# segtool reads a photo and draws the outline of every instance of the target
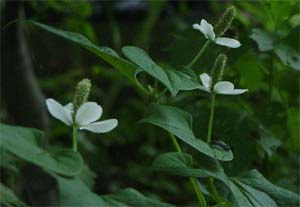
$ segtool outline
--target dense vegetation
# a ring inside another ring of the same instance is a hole
[[[50,1],[8,2],[2,5],[2,17],[1,118],[0,139],[1,161],[0,203],[4,206],[249,206],[257,207],[300,206],[299,186],[299,134],[300,130],[299,97],[300,46],[299,39],[300,14],[298,1],[232,1],[227,2],[205,1],[137,1],[112,2],[108,1]]]

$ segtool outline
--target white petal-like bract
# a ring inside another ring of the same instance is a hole
[[[214,91],[219,94],[227,94],[233,91],[234,90],[234,86],[231,82],[227,81],[219,81],[221,82],[217,82],[214,87]]]
[[[216,44],[232,48],[237,48],[241,46],[241,43],[237,40],[229,38],[223,37],[219,37],[221,38],[216,38],[215,41]]]
[[[227,95],[237,95],[242,94],[249,91],[247,90],[249,89],[235,89],[230,93]]]
[[[206,73],[202,73],[200,76],[200,80],[201,80],[203,86],[207,88],[210,88],[211,81],[211,77]]]
[[[82,126],[87,125],[97,120],[101,117],[102,113],[102,107],[96,103],[94,102],[87,102],[83,104],[82,104],[77,111],[75,118],[75,121],[77,125]]]
[[[105,133],[110,131],[114,129],[118,124],[118,120],[116,119],[111,119],[107,120],[98,122],[95,122],[91,124],[85,126],[81,126],[80,129],[82,129],[90,131],[96,133]]]
[[[215,34],[213,30],[213,26],[210,24],[204,19],[202,19],[199,26],[199,24],[193,24],[193,28],[200,31],[206,38],[211,40],[212,41],[216,40],[215,39]]]
[[[210,24],[204,19],[202,19],[200,23],[200,30],[206,37],[207,38],[208,38],[213,41],[215,40],[215,34],[213,30],[213,26]]]
[[[202,32],[201,29],[200,25],[198,24],[194,24],[192,25],[193,29],[198,30]]]
[[[71,126],[73,122],[72,119],[72,115],[71,110],[70,110],[66,108],[56,101],[54,99],[50,98],[46,100],[46,103],[48,110],[52,116],[63,122],[67,125]]]

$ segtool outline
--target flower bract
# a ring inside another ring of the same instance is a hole
[[[237,95],[242,94],[248,91],[248,89],[234,89],[234,84],[228,81],[219,81],[214,85],[213,90],[216,94],[231,95]],[[201,90],[211,93],[211,86],[212,78],[206,73],[204,73],[200,75],[200,79],[202,83],[202,85],[198,88]]]
[[[52,116],[70,126],[75,126],[82,130],[87,130],[96,133],[105,133],[110,131],[115,128],[118,124],[118,119],[111,119],[95,122],[100,118],[102,114],[102,107],[95,102],[86,102],[81,105],[78,109],[73,120],[73,112],[74,114],[73,107],[74,109],[72,102],[64,106],[59,103],[55,100],[51,98],[46,100],[46,103],[48,110]]]
[[[241,43],[237,40],[231,38],[223,37],[216,37],[215,33],[213,29],[213,26],[210,24],[204,19],[202,19],[200,23],[201,24],[193,24],[193,28],[200,31],[206,38],[215,43],[219,45],[220,45],[232,48],[237,48],[241,46]]]

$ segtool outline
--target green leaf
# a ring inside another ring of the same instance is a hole
[[[122,190],[114,194],[104,195],[100,196],[91,191],[83,182],[79,177],[67,178],[56,175],[54,175],[58,183],[60,200],[60,205],[63,206],[81,207],[84,206],[103,206],[107,207],[122,206],[156,206],[171,207],[172,205],[158,201],[157,200],[148,198],[141,194],[137,191],[133,189],[128,189]]]
[[[18,173],[19,171],[16,165],[17,158],[2,148],[0,150],[1,153],[0,154],[1,157],[0,162],[0,167],[1,167],[8,170],[13,173]]]
[[[113,194],[102,196],[103,200],[107,202],[107,206],[131,206],[146,207],[153,206],[168,207],[172,207],[173,205],[161,202],[157,200],[148,198],[143,195],[134,189],[130,188],[126,189],[125,189]]]
[[[149,56],[145,51],[139,48],[131,46],[126,46],[122,48],[122,51],[126,57],[138,66],[141,70],[146,72],[146,73],[160,81],[161,83],[167,87],[173,96],[177,94],[179,90],[192,90],[198,88],[199,84],[194,78],[187,73],[180,71],[168,69],[164,69],[155,63]]]
[[[299,206],[300,202],[300,196],[295,193],[292,192],[282,188],[275,185],[270,182],[265,178],[256,170],[252,170],[245,174],[234,179],[237,180],[256,189],[266,193],[273,199],[274,199],[278,206],[284,206],[282,207],[291,206]]]
[[[289,150],[300,151],[299,141],[300,129],[300,112],[299,108],[291,108],[288,110],[288,114],[287,127],[290,135],[286,143],[285,143]]]
[[[274,185],[265,179],[258,171],[254,170],[240,177],[230,177],[226,175],[223,169],[219,166],[218,170],[212,170],[202,166],[200,161],[201,168],[192,168],[191,163],[191,156],[187,154],[173,152],[160,155],[153,163],[152,168],[154,171],[166,173],[180,176],[202,178],[212,177],[218,180],[229,189],[232,195],[229,198],[231,202],[237,206],[244,206],[255,207],[270,206],[274,207],[279,206],[285,207],[286,206],[297,206],[300,201],[299,195]]]
[[[197,80],[196,76],[192,70],[188,68],[184,68],[181,70],[165,69],[172,86],[176,93],[181,90],[193,90],[199,88],[199,84]]]
[[[242,55],[237,61],[234,66],[236,69],[240,74],[240,87],[250,89],[248,90],[252,92],[261,88],[262,87],[263,77],[263,73],[258,63],[256,58],[256,54],[250,50],[249,50],[242,54]]]
[[[300,25],[300,13],[298,13],[296,14],[291,17],[290,16],[289,23],[290,23],[292,27],[296,27]]]
[[[298,51],[290,46],[284,43],[280,43],[276,45],[274,49],[276,54],[277,54],[281,61],[286,65],[287,65],[296,70],[300,70],[300,55],[299,51]]]
[[[173,134],[178,138],[186,143],[195,149],[204,154],[222,161],[229,161],[233,159],[233,155],[230,149],[227,151],[212,147],[208,144],[200,139],[195,137],[192,128],[192,116],[188,113],[182,110],[175,107],[161,105],[155,104],[151,104],[148,111],[148,115],[143,119],[139,122],[145,122],[153,124],[160,127]]]
[[[27,21],[30,23],[42,29],[71,41],[79,45],[93,53],[114,67],[122,73],[129,78],[130,81],[134,83],[135,82],[134,78],[134,74],[137,69],[137,67],[131,63],[124,59],[118,56],[118,55],[115,51],[108,47],[101,47],[97,46],[94,44],[84,36],[81,34],[67,31],[55,28],[54,27],[43,24],[33,21]]]
[[[271,34],[268,33],[268,32],[258,28],[254,28],[256,29],[253,29],[251,34],[250,37],[252,39],[257,43],[259,50],[263,52],[272,50],[274,45],[274,40]]]
[[[1,131],[0,142],[0,147],[13,154],[20,158],[44,168],[63,175],[70,176],[78,175],[81,171],[83,162],[81,157],[78,153],[71,150],[65,149],[56,150],[54,153],[50,153],[39,147],[36,141],[36,137],[42,137],[44,132],[34,129],[21,127],[11,126],[3,124],[0,124]]]
[[[20,200],[19,199],[14,193],[13,191],[1,183],[0,184],[0,204],[4,205],[5,206],[11,207],[12,206],[26,206],[26,204]]]
[[[260,130],[258,132],[261,138],[257,141],[257,142],[267,154],[270,158],[271,157],[274,151],[281,145],[281,141],[277,138],[275,138],[271,132],[261,126]]]
[[[83,182],[79,177],[67,178],[56,175],[54,175],[57,181],[59,190],[60,206],[70,206],[74,207],[91,206],[107,206],[106,202],[98,195],[92,192]]]
[[[155,171],[157,171],[165,173],[174,175],[204,178],[218,174],[221,178],[223,171],[223,170],[218,163],[214,162],[213,158],[211,160],[201,157],[201,161],[196,160],[200,162],[202,167],[205,166],[205,169],[193,169],[193,157],[190,155],[186,153],[168,152],[170,153],[165,153],[158,156],[154,161],[151,168]],[[211,161],[211,163],[207,162]]]
[[[298,1],[291,0],[287,0],[285,1],[269,1],[268,3],[264,2],[267,4],[271,5],[270,6],[270,10],[268,12],[270,11],[272,13],[272,17],[276,23],[276,25],[278,25],[282,22],[286,20],[291,14],[292,9],[295,7],[295,3]]]

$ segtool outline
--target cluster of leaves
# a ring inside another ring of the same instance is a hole
[[[206,101],[202,99],[196,101],[191,94],[200,84],[194,71],[188,68],[172,68],[156,64],[144,50],[131,46],[122,47],[122,52],[127,59],[121,57],[111,48],[97,46],[81,34],[62,30],[30,20],[29,23],[77,44],[91,52],[127,77],[132,87],[136,89],[141,96],[150,96],[156,103],[164,93],[160,94],[157,88],[149,86],[149,91],[140,81],[145,73],[170,92],[171,97],[165,101],[169,105],[152,104],[148,107],[146,115],[140,122],[155,125],[174,135],[185,144],[191,154],[172,152],[161,154],[155,159],[151,168],[155,172],[178,176],[199,178],[204,186],[203,178],[214,177],[217,181],[218,189],[222,189],[222,195],[223,199],[219,206],[298,206],[300,197],[296,194],[274,185],[265,178],[256,170],[247,171],[257,161],[259,156],[268,158],[272,156],[275,150],[284,143],[284,149],[289,150],[297,147],[298,129],[297,125],[299,114],[297,107],[298,102],[291,99],[289,92],[283,92],[280,86],[281,80],[276,76],[270,81],[271,91],[271,101],[279,104],[278,109],[271,103],[270,115],[265,115],[267,110],[262,112],[257,109],[256,104],[251,104],[242,100],[238,103],[243,105],[243,109],[231,101],[224,99],[224,104],[218,105],[215,132],[222,132],[222,138],[233,147],[234,155],[234,160],[221,165],[219,161],[231,161],[233,157],[232,150],[228,151],[213,147],[199,139],[205,136],[207,109]],[[59,191],[60,205],[80,206],[89,204],[103,206],[173,206],[144,196],[133,189],[126,189],[115,194],[100,196],[92,192],[90,184],[84,178],[84,162],[79,154],[66,149],[55,149],[45,150],[37,145],[43,136],[41,131],[5,125],[1,125],[1,149],[42,168],[52,176],[57,182]],[[280,27],[263,25],[266,30],[254,29],[251,38],[257,42],[261,57],[257,60],[252,50],[247,51],[233,64],[233,68],[237,68],[241,77],[241,85],[264,94],[269,90],[267,85],[254,83],[263,81],[264,76],[269,76],[268,65],[264,52],[268,52],[272,58],[274,69],[272,73],[281,72],[282,64],[289,66],[283,70],[299,69],[299,61],[294,49],[295,44],[288,43],[292,35],[299,33],[299,27],[293,30],[285,36],[280,31]],[[20,206],[24,203],[18,200],[8,188],[1,187],[3,204]],[[278,22],[286,21],[292,6],[287,14],[280,14],[281,18],[275,13]],[[276,3],[269,2],[272,8],[272,12],[280,12]],[[277,127],[282,122],[287,122],[288,133],[283,130],[287,127]],[[238,2],[238,6],[245,8],[251,4]],[[284,111],[288,113],[278,117],[273,114]],[[259,13],[256,8],[246,10]],[[259,19],[264,24],[268,24],[268,20]],[[273,53],[277,55],[279,59],[274,60]],[[279,32],[273,36],[275,27]],[[195,121],[197,128],[193,126],[193,117]],[[180,91],[188,91],[185,93],[177,93]],[[86,146],[90,143],[82,141]],[[207,189],[207,197],[211,195]],[[176,103],[177,107],[169,106]],[[293,27],[298,24],[293,21]],[[264,103],[258,103],[265,107]],[[289,139],[283,139],[291,135]],[[228,73],[231,77],[235,75]]]

